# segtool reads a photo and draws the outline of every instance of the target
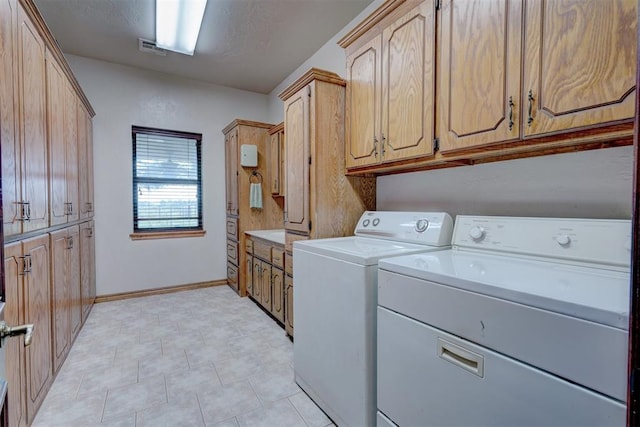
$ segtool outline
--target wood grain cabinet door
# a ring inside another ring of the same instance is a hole
[[[347,110],[345,122],[345,163],[347,169],[376,164],[380,162],[381,114],[382,92],[382,35],[379,35],[352,53],[347,58],[347,73],[346,102]]]
[[[382,94],[382,115],[381,154],[384,162],[427,156],[433,154],[434,127],[433,122],[434,115],[435,65],[435,7],[434,0],[426,0],[384,29],[382,36],[383,43]]]
[[[18,88],[17,65],[15,51],[17,8],[15,0],[0,0],[0,76],[0,130],[2,169],[2,204],[4,235],[8,236],[21,233],[22,229],[20,202],[22,198],[21,181],[21,167],[20,140],[18,130]]]
[[[95,242],[93,220],[80,224],[80,282],[82,305],[82,322],[85,323],[95,298]]]
[[[51,318],[50,269],[50,251],[49,238],[48,234],[23,241],[23,254],[29,257],[30,271],[24,274],[24,302],[25,323],[32,323],[34,327],[31,345],[25,348],[26,358],[27,422],[31,424],[37,410],[41,404],[52,381]]]
[[[246,288],[248,295],[253,296],[254,294],[253,285],[254,281],[253,276],[253,263],[254,261],[253,256],[247,253],[245,260],[245,272]]]
[[[285,320],[284,315],[284,274],[282,270],[273,266],[271,274],[272,302],[272,309],[271,311],[275,318],[284,323]]]
[[[285,330],[287,334],[293,337],[294,333],[294,314],[293,309],[294,305],[293,298],[293,279],[290,275],[285,275],[284,283],[285,291]]]
[[[252,295],[257,302],[261,302],[262,289],[262,285],[261,280],[262,280],[261,269],[261,261],[253,256],[252,288],[253,292]]]
[[[53,338],[52,342],[53,348],[53,372],[57,373],[69,350],[71,338],[70,331],[70,284],[68,280],[68,246],[69,246],[67,229],[63,229],[55,232],[50,233],[51,243],[51,259],[52,303],[53,319],[52,330]]]
[[[232,215],[238,215],[238,141],[238,128],[233,129],[225,135],[225,154],[226,176],[226,188],[227,214]]]
[[[527,103],[523,116],[524,136],[530,136],[572,129],[596,126],[604,123],[633,118],[635,109],[635,102],[637,4],[637,0],[527,0],[526,5],[525,20],[523,101]]]
[[[78,202],[81,219],[91,218],[94,212],[93,183],[93,143],[92,120],[90,115],[87,111],[82,103],[76,99],[76,109],[77,141],[78,171],[77,169],[79,183],[78,188],[79,198]]]
[[[64,130],[66,162],[66,188],[67,222],[77,221],[80,217],[81,210],[80,205],[79,182],[79,160],[87,166],[89,160],[86,157],[82,159],[79,158],[78,135],[77,97],[73,89],[69,84],[65,84],[64,93],[64,121],[65,125]],[[88,181],[88,176],[84,175],[83,179]]]
[[[270,135],[269,150],[269,165],[270,185],[271,195],[280,195],[281,191],[281,134],[279,131]]]
[[[48,159],[46,135],[45,54],[44,42],[22,8],[18,6],[18,68],[20,79],[20,110],[19,121],[21,125],[22,182],[23,202],[28,203],[29,220],[23,223],[23,233],[48,227],[49,222],[48,197]]]
[[[265,262],[261,262],[261,283],[262,287],[261,298],[261,302],[264,307],[267,311],[271,311],[272,307],[272,300],[271,277],[271,272],[272,268],[271,264]]]
[[[47,119],[49,155],[50,205],[51,225],[67,223],[66,148],[66,125],[65,121],[66,115],[66,97],[65,78],[56,61],[47,50],[46,59],[47,89]]]
[[[68,233],[67,238],[68,242],[67,251],[67,278],[69,289],[69,296],[70,330],[71,342],[76,337],[80,330],[82,323],[82,299],[80,269],[80,237],[79,226],[75,226],[68,229]]]
[[[487,145],[519,138],[522,106],[521,95],[521,66],[522,0],[443,0],[441,15],[441,36],[439,70],[439,101],[437,133],[440,140],[440,149],[444,153]]]
[[[286,141],[285,148],[286,176],[285,183],[286,187],[285,194],[285,229],[309,233],[309,163],[310,149],[309,108],[311,93],[311,86],[309,85],[300,90],[286,101],[284,106],[285,116],[285,129]]]
[[[26,425],[25,374],[25,356],[24,337],[15,337],[5,341],[5,369],[9,385],[8,392],[9,418],[11,425],[20,426]],[[22,294],[24,262],[22,258],[22,245],[19,241],[5,246],[4,250],[5,298],[6,302],[5,309],[5,320],[9,326],[16,326],[24,323],[23,310],[22,311],[23,298]]]

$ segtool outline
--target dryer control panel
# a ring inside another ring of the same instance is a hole
[[[449,214],[441,212],[415,212],[393,211],[365,211],[356,225],[354,235],[370,237],[434,246],[446,246],[450,245],[453,228],[453,219]]]
[[[618,266],[629,266],[630,260],[631,224],[629,220],[579,219],[563,218],[502,217],[484,216],[461,216],[456,217],[452,246],[460,248],[467,248],[516,254],[552,257],[566,260]]]

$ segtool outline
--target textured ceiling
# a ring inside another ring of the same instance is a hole
[[[138,38],[155,40],[155,4],[153,0],[34,0],[64,53],[98,59],[167,73],[184,77],[260,93],[268,93],[363,10],[373,0],[209,0],[194,57],[169,52],[163,57],[138,51]]]

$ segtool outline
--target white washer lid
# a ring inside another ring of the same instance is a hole
[[[629,311],[629,289],[630,275],[629,271],[587,267],[581,265],[565,264],[534,259],[455,250],[405,256],[380,261],[379,268],[409,276],[515,302],[534,307],[622,329],[628,331]]]
[[[293,242],[294,260],[296,251],[301,250],[312,253],[339,259],[364,266],[377,265],[379,260],[383,258],[405,255],[421,252],[446,249],[439,247],[433,247],[417,244],[413,244],[388,240],[355,236],[343,237],[302,241],[297,241]]]

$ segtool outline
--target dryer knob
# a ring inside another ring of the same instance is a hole
[[[469,236],[475,241],[481,241],[485,236],[485,231],[482,227],[478,226],[473,226],[469,232]]]
[[[570,236],[562,234],[563,235],[558,235],[556,238],[557,243],[561,246],[566,247],[571,243],[571,239]]]
[[[419,233],[426,231],[429,225],[429,221],[426,219],[418,219],[416,222],[415,226],[415,230]]]

